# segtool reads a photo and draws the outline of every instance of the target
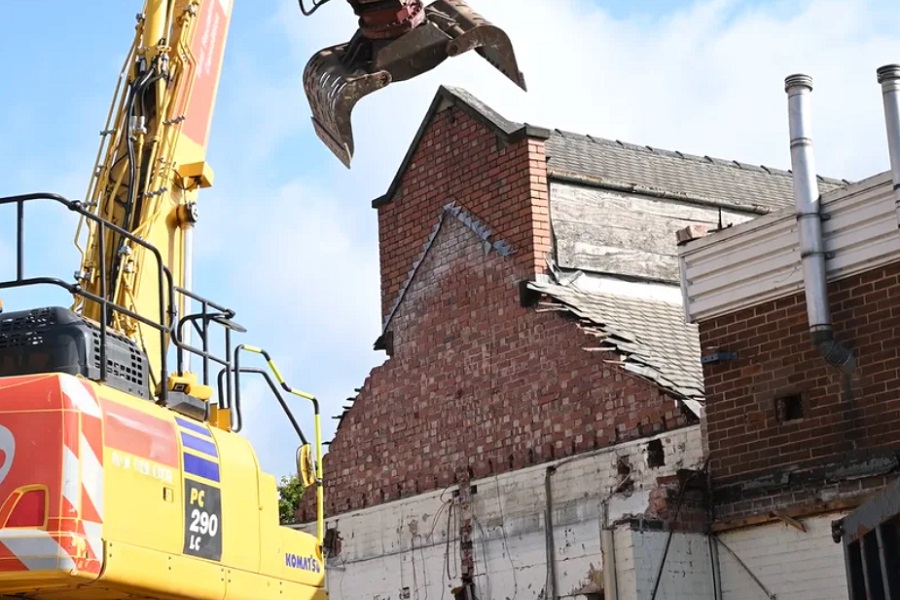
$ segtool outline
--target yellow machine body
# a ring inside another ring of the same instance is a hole
[[[253,448],[245,438],[94,382],[66,374],[37,374],[0,379],[0,449],[4,450],[0,472],[0,594],[36,599],[105,600],[144,598],[159,600],[265,600],[269,599],[324,600],[324,563],[317,537],[279,524],[275,477],[262,471]]]

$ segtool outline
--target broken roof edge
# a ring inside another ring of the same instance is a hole
[[[506,118],[463,88],[440,85],[400,165],[385,194],[373,200],[371,206],[376,209],[391,202],[399,189],[400,183],[431,123],[436,115],[446,108],[455,106],[493,132],[507,142],[516,142],[524,138],[547,140],[552,134],[549,129],[511,121]]]
[[[701,234],[691,233],[683,240],[677,238],[682,230],[676,233],[677,250],[676,255],[679,260],[686,255],[735,238],[772,227],[774,224],[787,218],[793,218],[796,208],[792,203],[760,217],[724,228],[706,231]],[[823,206],[870,191],[880,186],[893,186],[891,171],[889,169],[850,183],[845,186],[819,192],[820,201]]]
[[[554,281],[552,275],[544,275],[524,283],[528,288],[558,306],[572,317],[579,321],[578,326],[589,333],[598,333],[604,336],[611,345],[605,349],[619,356],[621,360],[616,363],[622,370],[652,386],[676,402],[697,419],[702,419],[704,413],[706,398],[703,379],[696,381],[696,385],[683,385],[670,378],[669,374],[641,358],[642,352],[628,349],[629,344],[616,342],[615,338],[624,335],[630,335],[614,323],[603,323],[596,321],[580,307],[552,292],[554,287],[565,288],[569,291],[589,296],[593,293],[575,290]],[[662,302],[658,300],[640,299],[650,304]],[[701,362],[698,356],[698,367]]]

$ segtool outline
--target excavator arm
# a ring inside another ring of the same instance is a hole
[[[77,281],[87,292],[154,320],[171,301],[160,273],[164,267],[171,273],[171,288],[191,289],[191,233],[197,218],[197,192],[213,184],[213,171],[206,162],[207,144],[234,0],[145,0],[105,129],[86,199],[88,207],[101,219],[124,229],[159,249],[163,264],[148,250],[106,227],[102,242],[96,222],[81,221],[75,240],[83,255]],[[365,96],[394,82],[408,80],[428,71],[447,59],[474,49],[523,90],[526,86],[508,36],[475,12],[462,0],[437,0],[426,7],[421,0],[348,0],[360,26],[349,42],[322,49],[309,60],[304,71],[304,85],[317,135],[348,168],[354,151],[351,116],[354,105]],[[113,329],[136,341],[147,355],[154,386],[164,385],[158,362],[170,340],[155,335],[151,327],[123,313],[110,310],[106,317]],[[88,318],[100,323],[101,304],[81,298],[74,308]],[[299,0],[302,14],[311,15],[328,0],[307,6],[308,0]],[[184,315],[184,295],[180,295],[177,310]]]
[[[88,234],[77,279],[84,290],[149,319],[172,321],[174,314],[163,314],[172,304],[172,288],[191,289],[191,232],[197,217],[197,190],[213,185],[213,174],[205,159],[209,132],[232,9],[232,0],[146,0],[142,13],[138,14],[134,40],[122,71],[86,197],[87,206],[95,215],[141,238],[159,251],[162,264],[150,250],[129,240],[107,227],[102,233],[96,222],[81,221],[75,237],[80,250],[85,228]],[[161,381],[160,357],[170,339],[162,340],[149,325],[111,309],[105,317],[114,330],[136,341],[147,355],[152,383],[158,388],[168,382]],[[94,322],[101,322],[101,304],[83,298],[73,307]],[[185,314],[184,295],[179,295],[179,314]],[[171,274],[171,282],[161,275],[164,268]]]
[[[351,116],[354,107],[363,97],[392,83],[411,79],[434,68],[450,57],[455,57],[473,49],[508,78],[524,90],[526,85],[508,35],[473,10],[462,0],[438,0],[426,6],[419,0],[347,0],[359,19],[359,28],[349,42],[325,48],[314,55],[308,63],[304,73],[304,88],[312,110],[312,120],[315,131],[323,143],[349,168],[354,151]],[[304,1],[300,0],[301,10],[308,15],[330,0],[323,0],[307,10]]]

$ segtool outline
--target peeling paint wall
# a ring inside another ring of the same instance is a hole
[[[709,538],[701,534],[673,533],[655,600],[715,600],[713,561],[718,560],[721,580],[721,600],[847,600],[846,578],[841,546],[832,542],[831,523],[845,513],[831,513],[797,521],[806,531],[779,522],[720,533],[716,547],[711,550]],[[669,534],[665,532],[640,530],[639,526],[619,525],[615,544],[619,600],[651,600]]]
[[[680,468],[696,469],[702,466],[700,427],[695,426],[674,432],[499,475],[472,480],[471,529],[475,582],[479,600],[535,600],[542,599],[549,580],[545,526],[547,465],[555,468],[550,477],[557,597],[563,599],[592,600],[602,588],[602,563],[600,543],[601,501],[609,499],[609,521],[650,514],[650,491],[657,486],[657,477],[670,477]],[[329,518],[326,527],[336,529],[340,538],[340,552],[328,560],[327,583],[332,600],[400,600],[451,599],[450,588],[459,584],[461,550],[459,542],[461,512],[454,500],[455,486],[440,492],[428,493]],[[628,528],[617,531],[616,546],[622,546],[625,561],[638,556],[639,575],[646,580],[647,554],[665,545],[665,534],[635,532]],[[665,458],[663,466],[648,466],[648,441],[661,439]],[[702,535],[698,544],[692,541],[673,543],[673,550],[695,552],[706,544]],[[610,495],[617,486],[625,491]],[[660,600],[682,596],[659,596]],[[620,580],[620,590],[628,586]]]

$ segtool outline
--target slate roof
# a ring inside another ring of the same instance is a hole
[[[757,209],[757,212],[771,212],[793,203],[792,177],[789,171],[714,158],[697,156],[666,150],[555,130],[546,142],[548,169],[552,174],[577,176],[601,185],[605,183],[632,189],[665,192],[671,196],[682,196],[738,208]],[[849,181],[818,176],[821,192],[848,185]]]
[[[607,351],[602,359],[616,363],[626,370],[651,381],[677,398],[696,416],[700,417],[704,398],[704,378],[700,360],[701,352],[697,326],[685,322],[683,308],[679,305],[663,301],[629,297],[613,294],[580,291],[577,287],[549,282],[531,282],[527,285],[533,290],[547,295],[566,310],[580,319],[583,328],[598,337],[597,348]]]
[[[766,213],[792,204],[792,184],[790,171],[711,157],[694,155],[521,123],[507,119],[463,88],[441,85],[403,161],[386,194],[373,201],[373,207],[389,202],[398,189],[401,178],[434,114],[449,102],[511,141],[524,136],[546,139],[549,176],[570,176],[600,187],[606,186],[633,191],[660,192],[669,196],[704,201],[728,207],[749,209],[759,213]],[[847,180],[819,176],[821,192],[850,184]]]

